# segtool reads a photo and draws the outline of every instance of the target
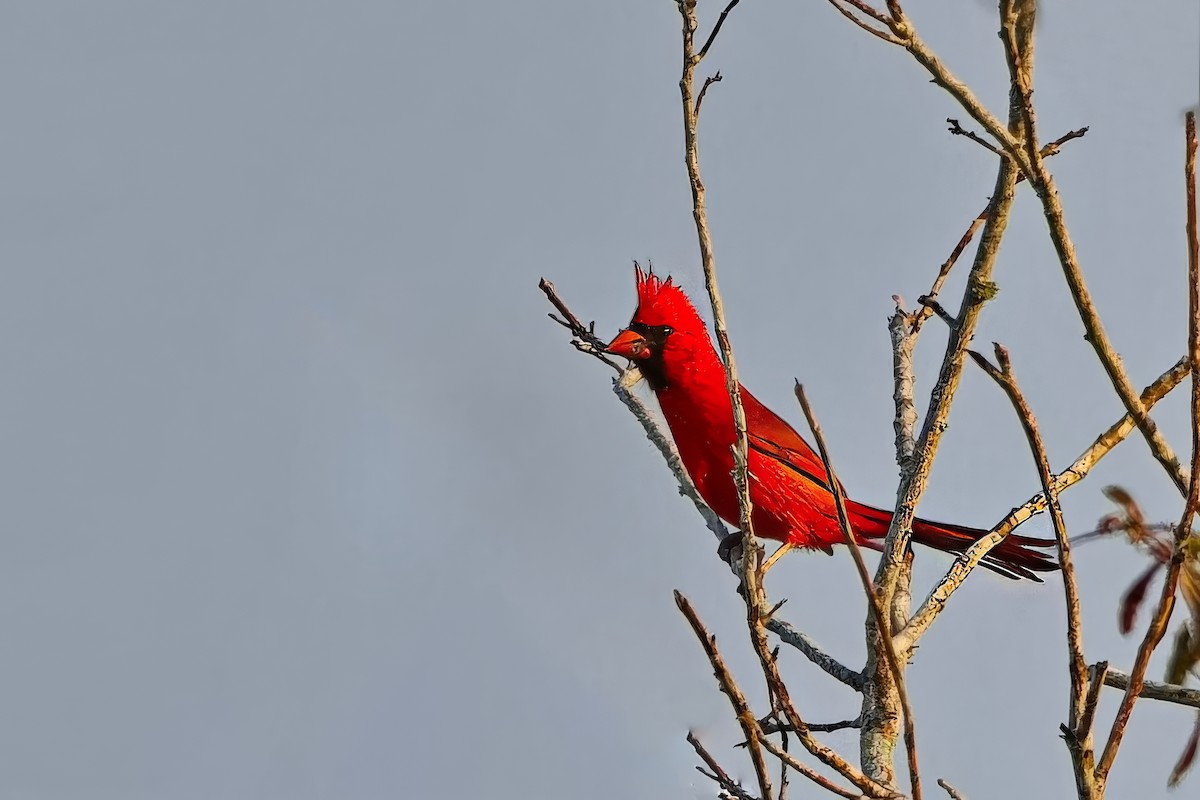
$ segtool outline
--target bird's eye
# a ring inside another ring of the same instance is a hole
[[[674,330],[671,326],[667,325],[662,325],[664,326],[660,326],[660,331],[664,337],[674,332]]]

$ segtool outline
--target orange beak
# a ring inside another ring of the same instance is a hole
[[[645,359],[651,355],[644,336],[627,329],[620,332],[607,346],[607,352],[633,360]]]

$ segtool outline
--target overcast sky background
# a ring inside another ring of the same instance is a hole
[[[44,1],[9,5],[0,28],[2,280],[0,295],[0,522],[0,798],[712,798],[683,736],[693,729],[743,778],[736,724],[670,594],[677,587],[692,598],[748,687],[759,693],[732,577],[714,555],[714,543],[633,420],[609,392],[609,372],[570,349],[535,284],[543,274],[605,335],[627,321],[633,306],[631,259],[649,259],[694,292],[702,288],[680,146],[677,15],[670,1],[484,3]],[[894,292],[913,303],[992,189],[994,157],[944,130],[946,116],[966,118],[905,53],[864,35],[823,3],[753,0],[740,4],[702,70],[726,76],[704,103],[702,155],[720,272],[743,381],[795,422],[792,378],[806,383],[843,479],[857,498],[887,504],[894,496],[890,354],[885,325]],[[1198,9],[1184,0],[1139,4],[1058,0],[1041,14],[1036,101],[1043,135],[1092,126],[1052,162],[1083,264],[1110,332],[1138,386],[1151,381],[1185,349],[1182,112],[1198,102]],[[963,589],[923,643],[910,676],[925,778],[946,777],[973,799],[1069,796],[1073,780],[1057,728],[1067,712],[1061,584],[1018,585],[980,574]],[[996,272],[1000,294],[984,315],[978,342],[1006,342],[1059,469],[1122,413],[1085,341],[1031,192],[1023,191]],[[1009,404],[984,375],[967,371],[922,514],[987,527],[1036,491],[1037,478]],[[861,663],[863,599],[848,556],[790,555],[769,580],[789,619],[850,664]],[[992,3],[933,0],[909,8],[924,36],[993,109],[1004,109],[1006,82]],[[1137,643],[1115,632],[1116,598],[1144,564],[1126,545],[1108,541],[1078,553],[1089,658],[1129,667]],[[1141,702],[1110,783],[1112,797],[1157,797],[1195,717],[1185,709]],[[1141,442],[1132,439],[1064,498],[1069,526],[1081,533],[1109,510],[1099,488],[1116,481],[1131,489],[1152,519],[1177,519],[1180,500]],[[795,697],[812,722],[855,717],[858,700],[791,653],[783,654]],[[1187,447],[1186,401],[1180,392],[1155,413],[1176,448]],[[931,322],[916,356],[922,392],[936,372],[945,334]],[[921,553],[915,595],[927,591],[949,559]],[[1107,691],[1098,724],[1106,731],[1117,695]],[[853,732],[824,738],[853,755]]]

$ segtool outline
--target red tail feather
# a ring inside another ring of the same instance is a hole
[[[1054,571],[1060,568],[1050,554],[1034,549],[1052,547],[1054,540],[1010,534],[989,552],[980,564],[1008,578],[1026,578],[1042,582],[1035,573]],[[951,524],[915,519],[913,526],[913,541],[949,553],[961,553],[990,532],[986,530]],[[886,535],[893,513],[849,500],[847,508],[852,525],[861,538],[877,541]],[[877,542],[866,541],[860,543],[877,549]]]

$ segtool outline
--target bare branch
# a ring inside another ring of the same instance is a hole
[[[911,791],[913,800],[921,800],[922,795],[919,774],[914,716],[904,681],[904,672],[893,646],[889,616],[884,612],[849,521],[841,485],[833,469],[821,429],[807,399],[802,385],[796,380],[795,394],[803,410],[826,472],[826,479],[834,498],[842,534],[854,560],[878,633],[878,640],[884,651],[900,703],[905,729],[904,734]]]
[[[972,221],[954,248],[946,261],[942,264],[929,292],[917,300],[923,307],[914,315],[912,329],[915,334],[932,313],[940,313],[944,321],[953,327],[955,323],[954,318],[944,312],[941,306],[932,301],[941,290],[951,270],[964,250],[989,216],[991,208],[990,201]],[[1048,158],[1059,153],[1061,146],[1067,142],[1085,135],[1089,129],[1085,127],[1070,132],[1042,148],[1043,157]],[[1023,174],[1018,177],[1018,184],[1026,179]],[[956,124],[957,120],[947,120]]]
[[[1068,728],[1076,734],[1069,740],[1078,790],[1081,797],[1098,797],[1102,795],[1094,774],[1094,754],[1090,730],[1082,730],[1079,724],[1084,715],[1088,685],[1088,673],[1083,651],[1081,614],[1078,588],[1069,541],[1046,451],[1035,417],[1023,395],[1015,376],[1007,349],[994,344],[999,369],[977,353],[971,353],[975,359],[1002,388],[1012,403],[1026,435],[1048,505],[1055,535],[1063,579],[1067,617],[1068,671],[1071,689]]]
[[[937,781],[938,785],[945,790],[952,800],[966,800],[965,796],[957,789],[940,777]]]
[[[862,13],[885,25],[889,25],[891,21],[889,16],[871,6],[862,0],[840,0],[853,7]]]
[[[747,742],[762,798],[772,797],[771,782],[760,745],[763,740],[755,717],[745,696],[736,683],[717,648],[715,637],[709,633],[688,600],[678,590],[673,593],[677,606],[687,619],[709,660],[722,691],[729,699]]]
[[[699,767],[695,769],[713,780],[727,792],[740,800],[759,800],[744,789],[738,782],[734,781],[709,753],[693,733],[689,732],[686,739],[698,755],[710,769],[711,773],[706,772]]]
[[[1091,730],[1102,687],[1103,687],[1107,678],[1109,667],[1108,662],[1102,661],[1088,667],[1088,689],[1082,715],[1073,730],[1068,731],[1075,741],[1081,741]]]
[[[897,648],[902,652],[921,638],[944,608],[946,601],[961,585],[969,573],[989,551],[1014,529],[1047,508],[1046,494],[1039,493],[1022,505],[1014,509],[985,536],[961,554],[902,630],[897,633]],[[1084,478],[1098,462],[1133,431],[1136,426],[1131,415],[1127,413],[1102,434],[1067,468],[1056,475],[1053,484],[1056,492],[1060,493]],[[1190,373],[1190,363],[1186,357],[1174,365],[1143,391],[1140,400],[1148,410],[1179,384]]]
[[[762,747],[794,770],[828,791],[845,798],[857,799],[862,797],[860,792],[840,787],[832,781],[801,762],[769,739],[763,738]],[[894,797],[894,793],[874,794],[871,797]]]
[[[1054,179],[1039,161],[1034,187],[1042,201],[1051,236],[1072,296],[1085,328],[1085,339],[1092,345],[1112,384],[1128,411],[1136,421],[1154,456],[1182,494],[1187,492],[1189,477],[1156,425],[1139,401],[1121,358],[1109,338],[1084,280],[1075,249],[1066,226],[1064,214]]]
[[[1109,340],[1082,276],[1074,246],[1067,230],[1055,181],[1045,167],[1033,136],[1019,137],[1003,127],[964,83],[957,79],[921,38],[906,17],[892,21],[891,32],[901,39],[904,46],[933,78],[933,82],[951,94],[976,122],[982,125],[1008,155],[1018,163],[1021,173],[1030,180],[1042,201],[1051,236],[1086,332],[1085,338],[1091,343],[1114,387],[1145,437],[1155,458],[1160,462],[1181,493],[1187,492],[1188,479],[1172,450],[1139,403],[1122,361]],[[1023,125],[1032,134],[1032,108],[1027,98],[1032,89],[1013,86],[1023,92],[1021,102],[1010,103],[1010,128],[1014,111]]]
[[[871,9],[863,12],[871,16],[878,15],[878,19],[886,24],[887,18],[857,0],[829,0],[830,4],[841,14],[863,30],[891,44],[902,45],[902,41],[888,32],[878,29],[867,23],[855,15],[840,3],[844,2],[860,10]]]
[[[680,494],[691,501],[709,529],[722,542],[730,533],[720,518],[703,500],[683,465],[672,438],[659,424],[651,409],[631,390],[642,377],[638,369],[628,369],[613,381],[613,391],[625,406],[630,410],[641,425],[648,438],[657,448],[678,482]]]
[[[695,102],[695,114],[697,118],[700,112],[701,106],[708,90],[711,85],[723,80],[721,73],[719,71],[712,75],[706,78],[698,95]]]
[[[1200,709],[1200,690],[1188,688],[1182,686],[1145,680],[1137,696],[1148,699],[1162,701]],[[1113,688],[1125,690],[1129,687],[1129,675],[1123,672],[1109,668],[1104,676],[1104,684]]]
[[[911,326],[915,317],[901,309],[900,298],[893,296],[897,308],[888,325],[893,353],[894,400],[896,413],[893,425],[896,437],[897,464],[902,470],[911,469],[916,448],[915,433],[917,414],[914,398],[915,386],[915,377],[913,365],[913,354],[917,339],[911,332]]]
[[[862,724],[861,716],[856,718],[833,723],[807,723],[807,729],[812,732],[835,732],[840,730],[861,728]],[[794,728],[788,724],[772,720],[772,717],[759,721],[760,728],[764,734],[771,734],[781,732],[794,732]]]
[[[1062,145],[1071,140],[1084,137],[1090,129],[1086,126],[1078,129],[1073,130],[1053,141],[1043,146],[1041,150],[1041,154],[1044,159],[1058,154]]]
[[[698,64],[707,54],[725,22],[730,12],[741,0],[730,0],[730,1],[720,15],[718,19],[699,53],[694,56],[695,63]]]
[[[1185,555],[1181,545],[1190,534],[1192,521],[1200,501],[1200,236],[1197,232],[1195,195],[1197,138],[1194,113],[1189,112],[1186,121],[1185,150],[1185,172],[1187,207],[1189,315],[1188,341],[1192,383],[1191,406],[1192,442],[1192,462],[1184,510],[1175,534],[1174,552],[1168,566],[1156,611],[1137,652],[1125,693],[1118,709],[1100,761],[1096,767],[1097,780],[1103,782],[1111,768],[1142,685],[1151,655],[1163,637],[1173,607],[1178,579]]]
[[[714,331],[725,369],[726,387],[731,399],[736,436],[733,451],[735,465],[734,478],[739,500],[739,524],[743,537],[743,563],[742,576],[751,635],[757,636],[762,627],[758,625],[764,600],[757,570],[757,542],[753,532],[752,509],[748,473],[748,438],[745,412],[742,402],[734,355],[728,332],[724,308],[718,285],[712,239],[706,211],[705,191],[700,172],[697,131],[698,122],[693,96],[695,67],[703,57],[719,32],[730,10],[737,5],[738,0],[731,0],[722,13],[699,54],[694,52],[694,35],[697,25],[695,2],[688,0],[676,0],[682,21],[683,67],[679,85],[681,93],[685,147],[685,159],[693,203],[693,214],[706,286],[714,318]]]
[[[989,111],[967,85],[957,78],[920,37],[905,16],[891,24],[892,33],[902,40],[901,44],[928,72],[936,85],[948,92],[972,118],[986,130],[1006,153],[1015,160],[1021,172],[1029,175],[1031,171],[1027,155],[1022,149],[1020,140],[994,115]],[[1010,124],[1012,121],[1012,112],[1017,110],[1010,108]]]
[[[1008,158],[1007,154],[985,139],[974,132],[962,128],[958,120],[951,118],[947,118],[946,121],[950,126],[948,130],[951,134],[963,136],[979,144],[997,156],[1003,158]]]
[[[539,282],[539,287],[563,317],[559,318],[553,314],[548,314],[549,318],[571,331],[574,338],[572,344],[579,350],[595,357],[620,373],[622,368],[604,355],[606,343],[594,334],[594,322],[586,326],[574,315],[558,295],[552,283],[543,278]]]

